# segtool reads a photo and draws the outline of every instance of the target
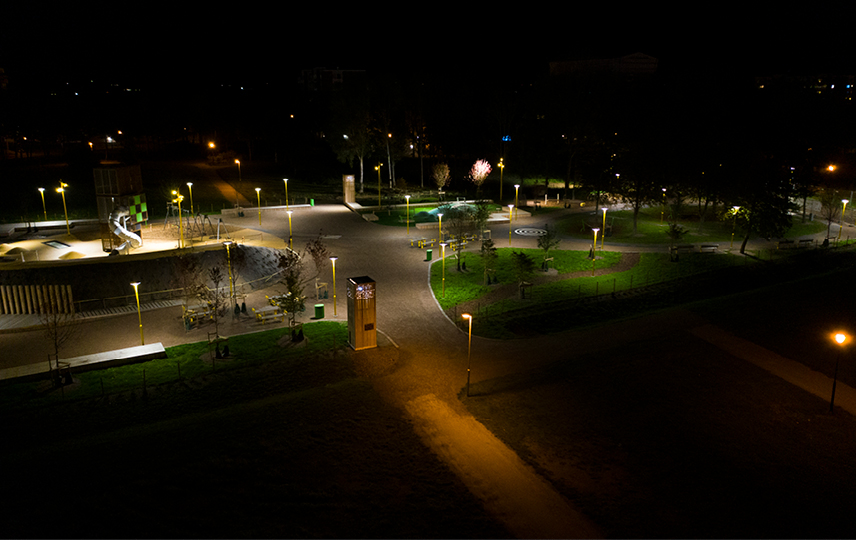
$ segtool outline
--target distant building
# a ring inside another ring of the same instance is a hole
[[[550,62],[550,76],[569,75],[581,75],[608,74],[632,78],[637,76],[654,74],[658,66],[658,59],[640,52],[620,57],[604,59],[590,59]]]

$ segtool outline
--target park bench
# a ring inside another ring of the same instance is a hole
[[[810,245],[814,242],[813,239],[800,239],[798,242],[800,248],[808,247]]]
[[[284,322],[284,313],[271,313],[264,315],[258,316],[257,319],[262,322],[263,326],[267,321],[275,321]]]
[[[672,252],[676,254],[683,253],[689,253],[693,252],[695,248],[693,244],[682,244],[678,245],[675,245],[671,247]]]
[[[717,251],[718,249],[718,244],[702,244],[700,247],[700,252],[703,253],[713,253]]]
[[[794,240],[786,239],[782,239],[784,240],[779,240],[777,243],[777,249],[783,249],[792,248],[796,247]]]

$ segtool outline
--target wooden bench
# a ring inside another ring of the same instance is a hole
[[[812,239],[800,239],[798,242],[800,248],[808,247],[809,245],[813,244],[814,240]]]
[[[680,253],[690,253],[694,251],[695,247],[693,244],[682,244],[678,245],[675,245],[671,247],[672,252],[677,254]]]
[[[718,249],[718,244],[702,244],[700,247],[699,251],[702,253],[713,253],[717,251]]]
[[[262,322],[263,326],[267,321],[275,321],[279,318],[279,322],[283,322],[285,313],[279,312],[277,313],[273,313],[262,315],[257,315],[257,319]]]

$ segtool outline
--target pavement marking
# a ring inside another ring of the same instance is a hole
[[[796,386],[805,390],[827,401],[831,398],[833,379],[823,374],[813,370],[800,363],[781,356],[749,341],[738,337],[713,325],[709,324],[693,328],[690,333],[712,344],[735,357],[748,361]],[[856,416],[856,390],[838,380],[836,390],[835,405]]]

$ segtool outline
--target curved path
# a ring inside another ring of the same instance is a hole
[[[428,285],[428,264],[423,250],[410,247],[405,228],[385,227],[366,222],[343,206],[293,207],[292,222],[295,248],[323,233],[331,255],[337,255],[336,271],[338,320],[346,320],[346,278],[366,275],[377,281],[377,329],[398,345],[398,364],[392,372],[371,378],[379,393],[410,416],[418,433],[498,518],[518,537],[600,537],[597,527],[576,510],[528,465],[468,413],[458,396],[467,381],[467,336],[458,330],[441,311]],[[565,334],[510,341],[473,338],[472,382],[487,380],[533,368],[554,361],[556,352],[568,350],[570,343],[580,353],[599,347],[582,332],[570,331]],[[85,337],[63,351],[66,357],[137,345],[136,313],[85,323]],[[185,332],[180,323],[180,308],[167,308],[142,314],[147,342],[161,341],[166,346],[205,339],[204,329]],[[257,229],[279,238],[288,238],[289,224],[285,211],[264,211],[260,228],[256,216],[228,219],[235,225]],[[42,356],[32,349],[33,332],[5,335],[0,342],[0,356]],[[674,326],[657,321],[644,327],[626,322],[612,324],[614,341],[633,340],[641,335],[674,330]],[[560,217],[564,212],[519,220],[521,226],[539,227]],[[620,251],[663,251],[663,246],[649,247],[607,245],[608,249]],[[231,323],[223,334],[228,335],[255,330],[254,324]],[[537,247],[536,237],[513,237],[513,247]],[[588,249],[590,242],[563,239],[563,249]],[[495,225],[497,239],[508,233],[508,224]],[[333,319],[332,293],[326,304],[327,319]],[[263,292],[251,294],[249,302],[263,303]],[[678,324],[689,327],[701,321],[684,319]],[[331,268],[320,278],[332,285]]]

